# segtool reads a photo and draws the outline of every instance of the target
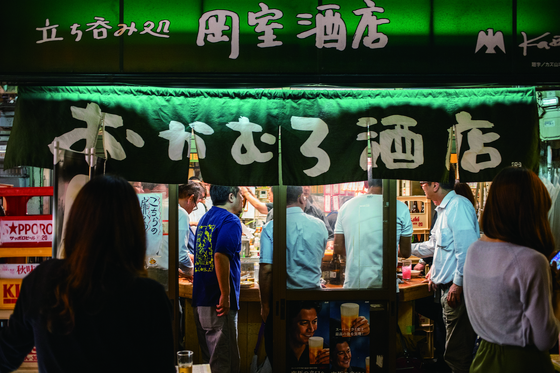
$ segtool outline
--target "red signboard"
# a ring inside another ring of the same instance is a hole
[[[0,217],[0,245],[3,247],[23,247],[52,246],[53,228],[52,215],[36,215],[34,216],[10,216]]]

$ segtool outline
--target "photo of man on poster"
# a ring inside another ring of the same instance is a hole
[[[331,373],[347,373],[366,372],[366,369],[360,367],[352,366],[352,352],[350,338],[337,337],[332,339],[331,344]]]
[[[291,372],[299,372],[311,370],[318,373],[327,373],[330,361],[329,348],[329,302],[301,301],[295,301],[288,304],[287,337],[287,366]]]
[[[366,301],[349,302],[341,301],[331,301],[329,305],[330,311],[330,353],[331,373],[348,372],[366,372],[370,353],[370,303]]]

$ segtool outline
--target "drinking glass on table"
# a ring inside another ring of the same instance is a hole
[[[411,278],[412,262],[410,259],[406,259],[403,261],[402,270],[402,276],[403,280],[410,280]]]
[[[186,350],[182,350],[177,352],[177,359],[179,371],[179,373],[192,373],[193,357],[193,351]]]

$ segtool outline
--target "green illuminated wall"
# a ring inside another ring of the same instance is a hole
[[[270,0],[265,2],[268,8],[282,11],[281,19],[267,21],[280,23],[282,27],[274,30],[275,40],[283,42],[281,46],[262,48],[258,46],[263,35],[248,23],[248,13],[260,11],[259,0],[224,1],[220,0],[189,1],[179,0],[156,2],[145,0],[100,0],[86,3],[65,1],[45,2],[41,1],[11,2],[4,4],[0,17],[0,31],[4,37],[0,62],[0,74],[53,73],[71,74],[94,73],[183,73],[340,74],[486,74],[490,76],[504,74],[537,74],[560,75],[560,33],[560,2],[553,0],[496,0],[492,1],[434,0],[381,0],[374,3],[377,11],[369,14],[388,21],[377,24],[377,31],[388,39],[384,48],[368,48],[361,41],[365,35],[356,32],[364,18],[354,13],[373,4],[370,0],[322,1],[323,6],[335,5],[334,14],[338,14],[346,29],[344,49],[316,45],[316,34],[302,39],[298,35],[317,26],[318,14],[325,15],[326,9],[318,11],[318,3],[307,1]],[[239,17],[238,55],[231,59],[233,20],[228,16],[223,36],[229,41],[212,42],[203,37],[204,45],[197,45],[199,22],[204,13],[224,9]],[[94,39],[93,31],[87,31],[95,17],[102,17],[112,28],[107,30],[107,38]],[[169,33],[160,32],[160,37],[142,33],[146,21],[154,22],[154,31],[162,20],[169,20]],[[51,25],[57,25],[56,35],[64,40],[39,43],[47,18]],[[488,33],[490,29],[500,38],[487,45],[478,43],[480,32]],[[133,21],[137,30],[130,35],[113,36],[121,23],[130,26]],[[309,26],[298,24],[300,14],[311,14]],[[83,34],[79,41],[70,33],[74,23]],[[523,48],[524,32],[528,40],[537,39]],[[358,48],[352,47],[354,37],[361,39]]]

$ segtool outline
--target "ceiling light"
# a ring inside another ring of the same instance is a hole
[[[558,97],[551,97],[547,98],[543,98],[542,103],[543,106],[554,106],[558,105],[559,100]]]

